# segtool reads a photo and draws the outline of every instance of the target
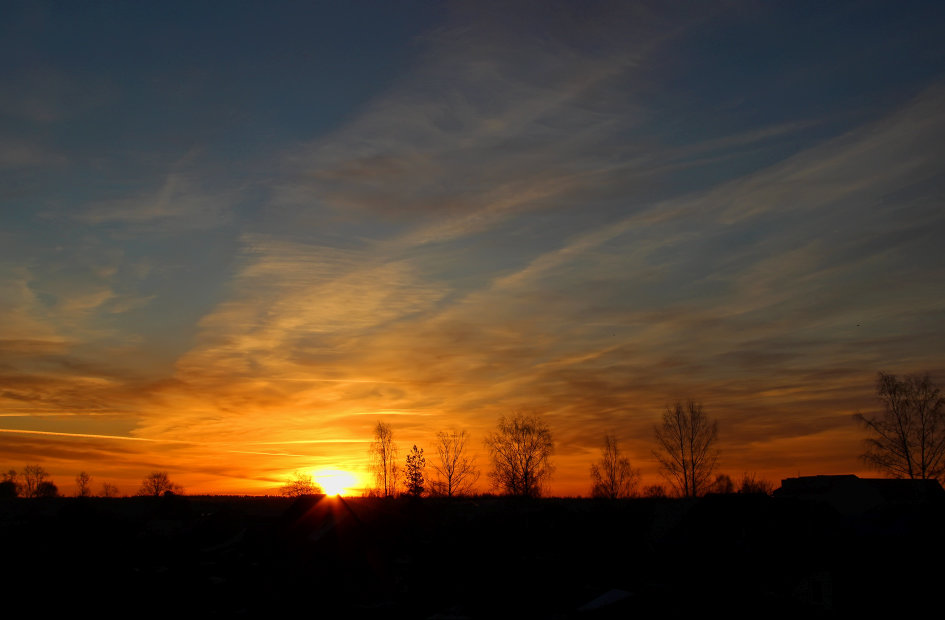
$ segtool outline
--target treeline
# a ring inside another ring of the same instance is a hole
[[[738,481],[719,471],[718,424],[707,416],[701,403],[692,400],[670,404],[653,430],[654,454],[666,483],[640,487],[641,474],[621,449],[614,434],[604,434],[599,461],[590,465],[590,495],[601,498],[652,497],[696,497],[709,493],[771,494],[775,485],[746,471]],[[876,416],[857,414],[852,418],[869,432],[861,459],[869,466],[893,478],[945,480],[945,398],[928,373],[903,376],[880,372],[876,382],[876,396],[883,410]],[[376,482],[370,494],[388,497],[403,492],[412,495],[461,495],[470,493],[480,473],[474,459],[466,451],[467,431],[438,432],[432,480],[426,483],[423,450],[414,445],[401,471],[390,425],[378,421],[370,450],[371,468]],[[493,491],[512,496],[539,497],[545,492],[554,469],[551,459],[554,449],[551,429],[540,415],[519,414],[500,418],[494,431],[485,438],[491,468],[488,474]],[[397,484],[402,470],[403,486]]]
[[[51,479],[49,474],[41,465],[26,465],[20,474],[14,468],[0,474],[0,499],[21,497],[30,498],[47,498],[60,496],[59,489]],[[170,493],[178,494],[183,491],[182,487],[170,481],[168,473],[156,471],[149,474],[143,479],[137,495],[142,496],[158,496]],[[82,470],[75,478],[75,497],[117,497],[122,496],[117,486],[108,482],[102,483],[97,494],[93,490],[91,475]]]
[[[737,481],[719,471],[718,423],[707,416],[701,403],[691,400],[669,404],[653,429],[653,453],[665,483],[640,487],[641,473],[625,454],[612,432],[603,436],[599,459],[589,466],[590,496],[600,498],[655,497],[696,497],[710,493],[771,493],[775,485],[746,472]],[[872,467],[893,478],[945,479],[945,399],[928,374],[901,376],[879,372],[875,391],[883,410],[876,416],[854,415],[854,419],[867,430],[866,449],[861,458]],[[375,483],[367,491],[368,496],[387,497],[398,495],[455,497],[475,494],[482,473],[470,446],[467,430],[437,431],[429,465],[423,449],[414,444],[402,463],[390,424],[378,420],[369,452],[369,467]],[[539,497],[546,494],[553,471],[554,442],[551,429],[542,415],[518,413],[498,420],[495,430],[486,436],[483,443],[488,452],[490,491],[510,496]],[[0,497],[56,497],[60,491],[40,465],[26,465],[21,474],[12,469],[0,475]],[[170,480],[166,472],[152,472],[145,477],[136,495],[158,495],[183,492],[181,487]],[[310,474],[296,472],[280,489],[283,496],[298,496],[323,493]],[[91,475],[83,471],[75,477],[76,497],[93,496]],[[97,494],[106,498],[120,495],[117,487],[105,481]]]
[[[0,475],[0,498],[7,497],[55,497],[59,495],[57,486],[52,482],[47,471],[39,465],[26,465],[20,474],[13,468]]]
[[[693,497],[709,493],[771,493],[774,487],[771,483],[746,472],[738,482],[726,474],[716,472],[719,455],[716,445],[718,438],[717,423],[707,417],[701,404],[690,401],[673,403],[664,413],[661,424],[654,427],[654,451],[668,486],[660,484],[640,487],[641,474],[625,455],[613,434],[605,434],[599,460],[590,466],[590,495],[599,498],[660,497],[670,496]],[[452,496],[473,494],[481,472],[474,457],[468,450],[468,433],[464,430],[438,431],[429,479],[424,450],[414,445],[401,466],[391,426],[379,420],[375,427],[374,436],[369,452],[374,484],[368,495],[383,497],[405,494],[413,496]],[[499,419],[495,431],[485,436],[484,445],[488,451],[490,490],[504,495],[526,497],[539,497],[545,494],[555,468],[552,462],[554,443],[551,428],[541,415],[520,413]],[[298,485],[282,488],[286,495],[302,494]]]

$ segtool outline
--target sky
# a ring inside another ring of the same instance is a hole
[[[0,339],[0,471],[40,463],[67,495],[79,470],[132,494],[149,471],[163,470],[188,493],[272,493],[295,472],[350,472],[352,489],[370,485],[368,449],[378,420],[390,424],[402,457],[416,444],[434,461],[436,432],[467,429],[488,491],[486,438],[503,415],[540,414],[552,430],[555,446],[551,495],[588,495],[590,467],[611,433],[647,483],[660,483],[653,428],[669,403],[694,399],[719,426],[720,471],[737,478],[746,472],[774,481],[794,475],[869,473],[860,459],[865,434],[851,416],[877,412],[876,373],[925,373],[945,381],[945,4],[938,2],[750,2],[684,3],[628,2],[5,2],[0,10]]]

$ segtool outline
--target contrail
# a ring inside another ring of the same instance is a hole
[[[0,428],[0,433],[23,434],[65,437],[131,441],[155,443],[169,443],[213,447],[220,447],[236,445],[231,443],[217,443],[167,439],[157,439],[136,437],[80,433],[74,433],[12,429],[6,429]],[[275,442],[252,442],[247,445],[271,445],[317,443],[363,443],[359,440],[299,440],[295,441]],[[229,449],[222,450],[229,453],[259,455],[310,458],[315,455],[308,454],[278,453]]]
[[[4,429],[0,428],[0,432],[4,433],[21,434],[30,434],[50,436],[75,437],[80,438],[107,439],[147,442],[188,444],[201,445],[196,442],[167,439],[155,439],[135,437],[106,435],[96,434],[43,431],[12,429]]]
[[[123,413],[105,413],[101,412],[79,413],[63,412],[65,413],[0,413],[0,417],[85,417],[97,417],[116,416],[123,415]]]

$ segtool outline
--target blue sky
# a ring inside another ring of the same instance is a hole
[[[8,3],[0,29],[0,171],[0,445],[10,468],[41,461],[65,487],[80,469],[127,489],[154,467],[168,468],[191,490],[265,491],[296,469],[346,468],[366,476],[366,448],[376,419],[390,420],[403,447],[431,445],[437,429],[467,428],[487,468],[481,440],[501,415],[524,409],[545,414],[557,438],[555,493],[583,494],[605,433],[613,431],[647,480],[658,481],[651,428],[668,402],[693,397],[720,423],[723,472],[767,475],[859,472],[862,434],[850,414],[876,408],[873,385],[877,371],[943,375],[943,145],[945,141],[945,7],[940,3],[451,3],[164,3]]]

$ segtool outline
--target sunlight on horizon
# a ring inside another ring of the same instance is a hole
[[[354,490],[359,486],[360,480],[353,472],[337,469],[325,469],[313,471],[312,475],[316,483],[320,485],[325,493],[329,495],[351,495]]]

